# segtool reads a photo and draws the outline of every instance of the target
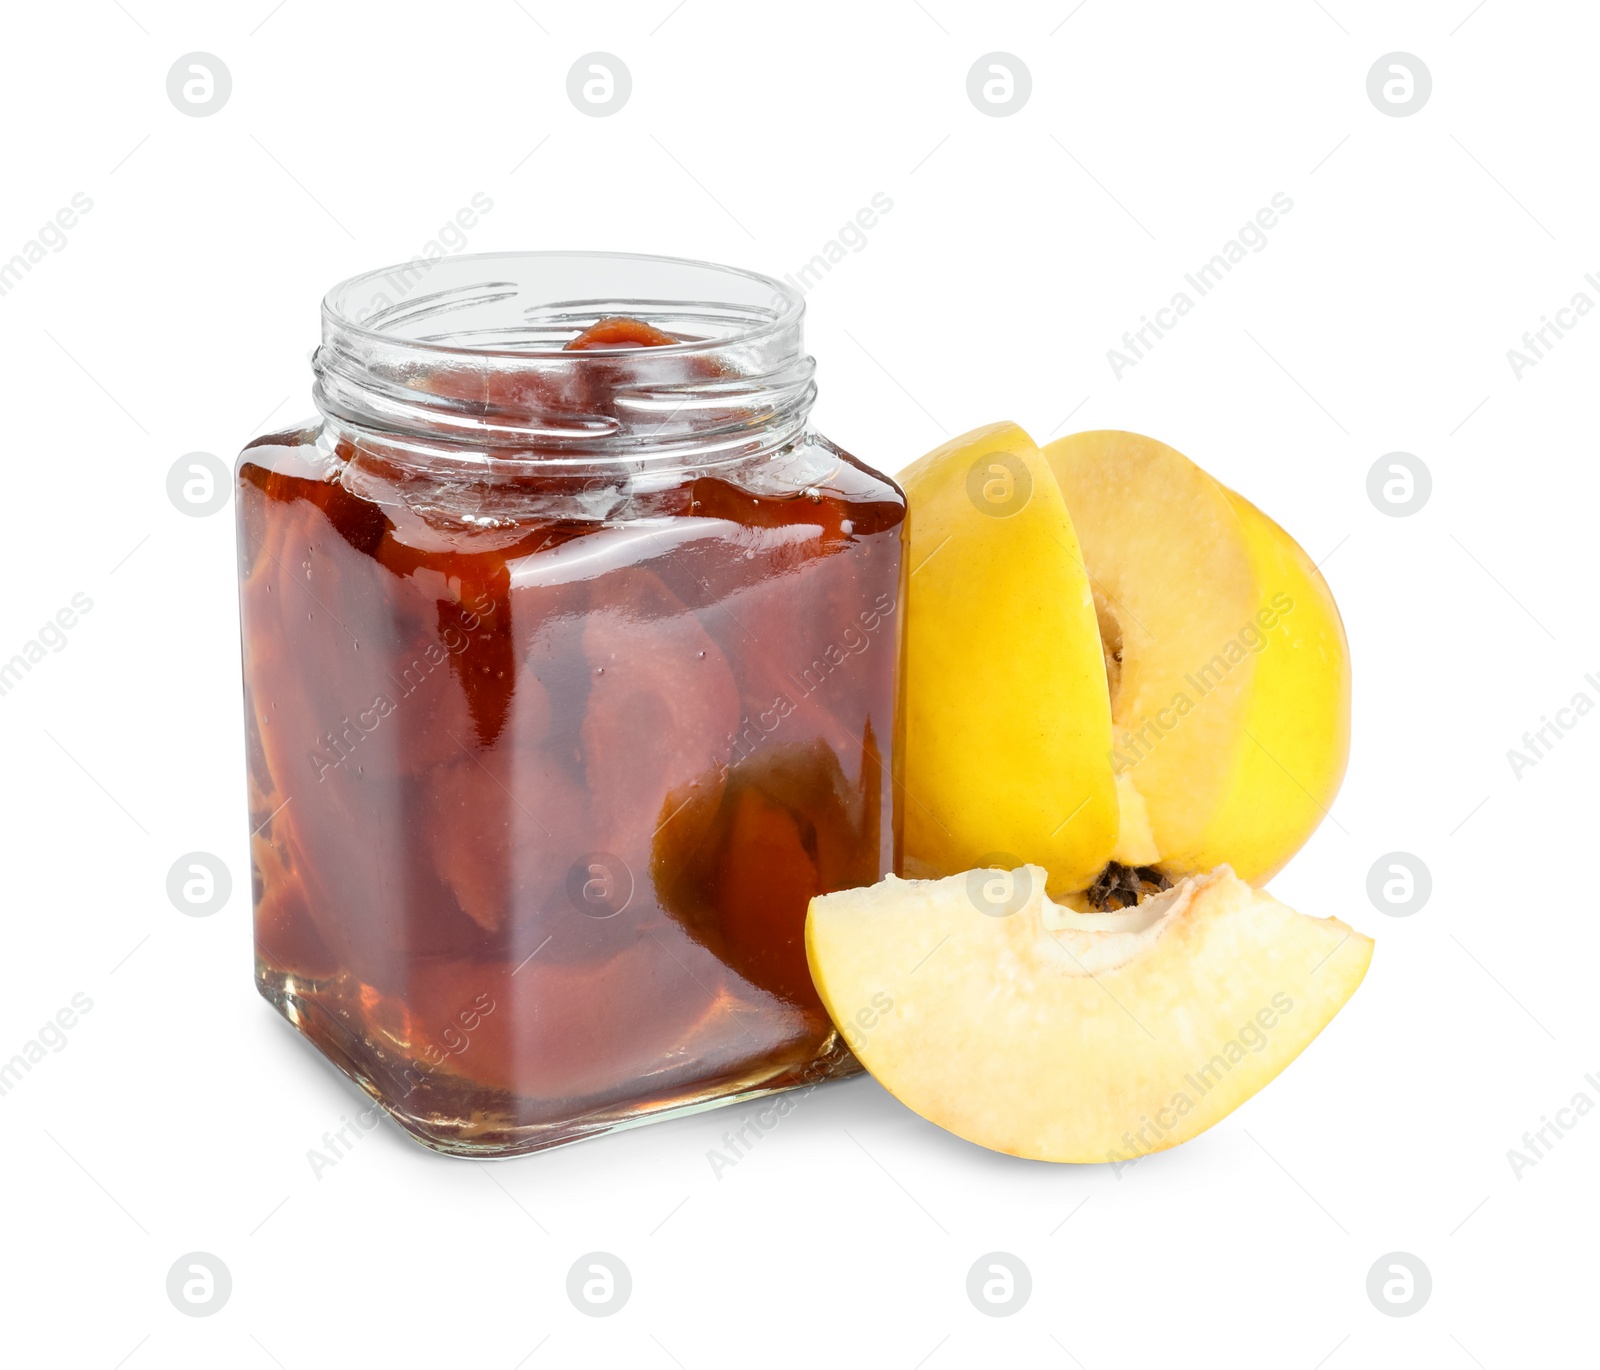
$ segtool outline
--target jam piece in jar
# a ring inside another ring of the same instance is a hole
[[[613,349],[670,345],[683,341],[643,321],[629,316],[609,316],[599,320],[564,345],[564,349],[569,351]]]

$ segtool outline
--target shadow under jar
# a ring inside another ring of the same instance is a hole
[[[856,1072],[808,976],[803,937],[807,901],[820,892],[873,883],[894,867],[899,827],[892,781],[905,503],[897,486],[807,428],[815,364],[803,353],[800,296],[772,279],[700,263],[620,255],[533,253],[448,257],[419,279],[405,268],[353,278],[328,294],[314,367],[320,423],[251,442],[237,464],[237,496],[257,981],[264,996],[423,1144],[483,1157],[537,1150],[631,1124]]]

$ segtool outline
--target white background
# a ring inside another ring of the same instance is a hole
[[[1590,1115],[1517,1179],[1505,1154],[1598,1074],[1595,902],[1587,887],[1600,716],[1590,716],[1517,780],[1505,753],[1600,671],[1594,609],[1594,316],[1517,379],[1505,354],[1597,273],[1595,14],[1579,4],[1277,0],[1270,4],[722,3],[179,3],[86,0],[7,11],[0,260],[82,191],[94,207],[0,302],[6,438],[0,657],[9,657],[79,591],[94,608],[0,703],[5,850],[0,1059],[81,992],[94,1008],[1,1102],[0,1359],[75,1367],[630,1366],[1057,1366],[1514,1367],[1568,1362],[1591,1342],[1600,1117]],[[1201,1139],[1122,1172],[1019,1162],[943,1135],[865,1079],[817,1091],[720,1179],[706,1156],[743,1111],[712,1113],[491,1167],[431,1156],[385,1123],[318,1179],[306,1156],[361,1100],[252,989],[232,511],[186,518],[166,498],[168,467],[195,449],[231,459],[248,437],[306,414],[320,294],[343,276],[413,255],[478,191],[493,199],[469,250],[582,247],[667,253],[794,272],[880,191],[894,207],[808,297],[822,432],[891,473],[951,433],[1009,416],[1043,439],[1079,428],[1130,427],[1173,443],[1276,517],[1321,561],[1344,612],[1356,670],[1354,754],[1333,816],[1273,887],[1283,899],[1376,936],[1373,969],[1350,1005],[1279,1081]],[[1104,355],[1280,190],[1295,206],[1255,253],[1120,380]],[[599,1248],[629,1264],[635,1292],[616,1317],[581,1317],[563,1290],[573,1260]],[[963,1292],[974,1259],[1000,1249],[1028,1263],[1033,1299],[1011,1319],[981,1317]],[[194,849],[221,855],[235,882],[222,913],[185,918],[165,896],[168,867]],[[182,1318],[164,1294],[169,1265],[198,1249],[228,1264],[233,1297],[215,1317]],[[1371,1263],[1398,1249],[1428,1264],[1434,1294],[1416,1317],[1382,1317],[1364,1293]],[[1383,917],[1365,894],[1372,862],[1400,849],[1432,870],[1432,900],[1410,919]],[[1393,519],[1368,501],[1367,470],[1395,449],[1421,457],[1435,486],[1420,514]],[[634,90],[619,114],[589,118],[565,94],[573,60],[597,49],[623,58]],[[233,95],[212,117],[180,114],[164,88],[174,60],[199,49],[227,63]],[[1418,114],[1389,118],[1367,98],[1367,69],[1396,49],[1425,61],[1434,90]],[[1033,95],[1017,114],[989,118],[966,95],[968,68],[994,50],[1023,59]]]

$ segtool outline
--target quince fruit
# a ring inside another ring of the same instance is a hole
[[[1043,1160],[1125,1162],[1186,1140],[1218,1121],[1278,1074],[1332,1018],[1364,977],[1373,943],[1336,920],[1305,918],[1258,889],[1307,840],[1332,801],[1344,773],[1349,740],[1350,674],[1344,630],[1330,591],[1311,560],[1277,524],[1164,443],[1121,431],[1077,434],[1041,449],[1014,423],[981,428],[938,448],[901,475],[911,514],[902,723],[903,848],[900,877],[811,900],[805,942],[812,977],[843,1038],[880,1082],[923,1117],[989,1148]]]
[[[1186,1140],[1214,1124],[1270,1081],[1309,1044],[1351,995],[1367,970],[1373,943],[1337,920],[1300,915],[1221,867],[1118,912],[1082,913],[1049,900],[1044,869],[1032,865],[1011,871],[978,870],[936,881],[887,879],[875,886],[820,896],[810,906],[805,940],[813,979],[847,1043],[879,1082],[921,1116],[969,1140],[998,1151],[1045,1161],[1126,1163]]]
[[[1008,422],[973,431],[932,451],[900,476],[911,510],[901,782],[905,792],[904,874],[936,878],[978,866],[1031,862],[1046,867],[1056,896],[1130,882],[1127,870],[1159,884],[1228,864],[1247,882],[1263,884],[1301,847],[1325,814],[1343,778],[1349,743],[1350,670],[1344,629],[1328,586],[1308,556],[1276,523],[1173,449],[1152,439],[1123,432],[1082,432],[1039,449],[1022,429]]]

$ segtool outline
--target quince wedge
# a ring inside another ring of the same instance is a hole
[[[1076,535],[1056,479],[1031,438],[1014,423],[997,423],[964,435],[927,454],[898,477],[911,508],[901,711],[905,874],[944,875],[1001,859],[1035,861],[1052,869],[1069,890],[1087,887],[1110,858],[1118,832],[1118,801],[1109,759],[1111,717],[1093,594]]]
[[[978,870],[935,881],[885,880],[876,885],[816,897],[809,907],[805,941],[813,979],[847,1043],[878,1081],[919,1115],[974,1143],[1017,1156],[1050,1161],[1125,1163],[1183,1142],[1216,1123],[1269,1082],[1311,1042],[1353,993],[1371,960],[1372,941],[1337,921],[1298,914],[1223,868],[1187,879],[1123,912],[1083,914],[1049,900],[1044,869],[1031,865],[1011,871]]]

